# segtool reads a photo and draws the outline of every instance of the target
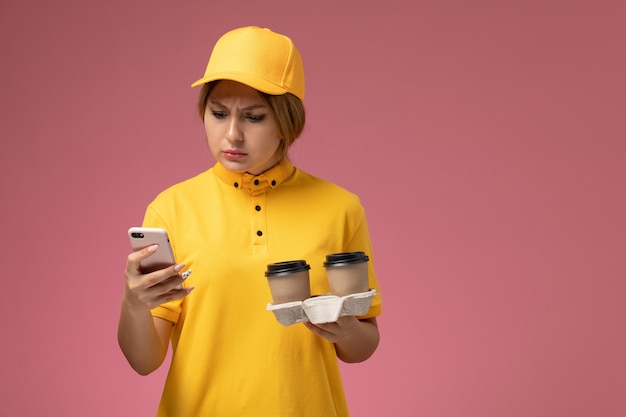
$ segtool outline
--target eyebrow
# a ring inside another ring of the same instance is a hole
[[[254,104],[241,109],[239,110],[245,111],[249,111],[258,109],[262,108],[266,108],[266,105],[262,104]],[[209,100],[210,103],[220,107],[223,108],[227,108],[227,106],[226,106],[217,100]]]

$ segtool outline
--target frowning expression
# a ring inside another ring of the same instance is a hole
[[[279,151],[281,140],[277,124],[270,108],[258,91],[241,83],[222,79],[211,91],[207,100],[204,122],[207,139],[210,150],[215,159],[227,169],[236,172],[246,172],[257,175],[267,170],[278,163],[283,156]]]

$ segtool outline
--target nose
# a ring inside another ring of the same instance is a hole
[[[235,117],[231,117],[228,123],[227,128],[225,133],[225,137],[228,142],[233,143],[238,142],[243,140],[243,132],[240,127],[239,120]]]

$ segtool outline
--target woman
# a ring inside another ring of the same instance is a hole
[[[120,346],[132,367],[140,374],[148,374],[162,365],[171,341],[173,350],[172,361],[158,412],[158,416],[349,416],[336,358],[349,363],[368,359],[378,346],[379,334],[375,317],[382,311],[364,211],[356,195],[293,167],[286,152],[304,128],[304,74],[300,54],[289,38],[258,26],[232,30],[221,37],[213,49],[204,77],[191,86],[202,86],[198,107],[205,126],[209,149],[217,162],[211,169],[162,192],[147,208],[143,225],[167,229],[179,265],[142,275],[139,264],[157,249],[151,247],[129,254],[126,267],[126,286],[122,303],[118,336]],[[330,293],[323,265],[326,254],[361,250],[369,255],[369,286],[378,290],[367,315],[340,317],[335,323],[282,326],[266,308],[271,296],[264,272],[268,263],[304,258],[310,265],[311,294]],[[181,274],[185,268],[194,272],[185,280]]]

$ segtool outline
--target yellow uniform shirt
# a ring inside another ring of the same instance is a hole
[[[327,254],[350,251],[363,251],[370,257],[369,268],[370,287],[380,292],[373,268],[374,264],[364,211],[357,196],[331,183],[319,179],[293,167],[287,160],[258,176],[230,172],[218,163],[213,168],[162,192],[148,207],[144,221],[144,226],[164,228],[168,231],[177,261],[193,272],[184,285],[196,287],[185,299],[165,304],[153,310],[153,315],[174,322],[172,338],[172,361],[157,416],[195,417],[204,416],[229,417],[316,417],[349,416],[335,351],[333,344],[313,334],[302,323],[283,327],[266,307],[272,299],[264,273],[267,264],[287,260],[305,259],[311,266],[310,275],[312,295],[330,292],[322,262]],[[377,294],[365,318],[381,314],[381,298]]]

